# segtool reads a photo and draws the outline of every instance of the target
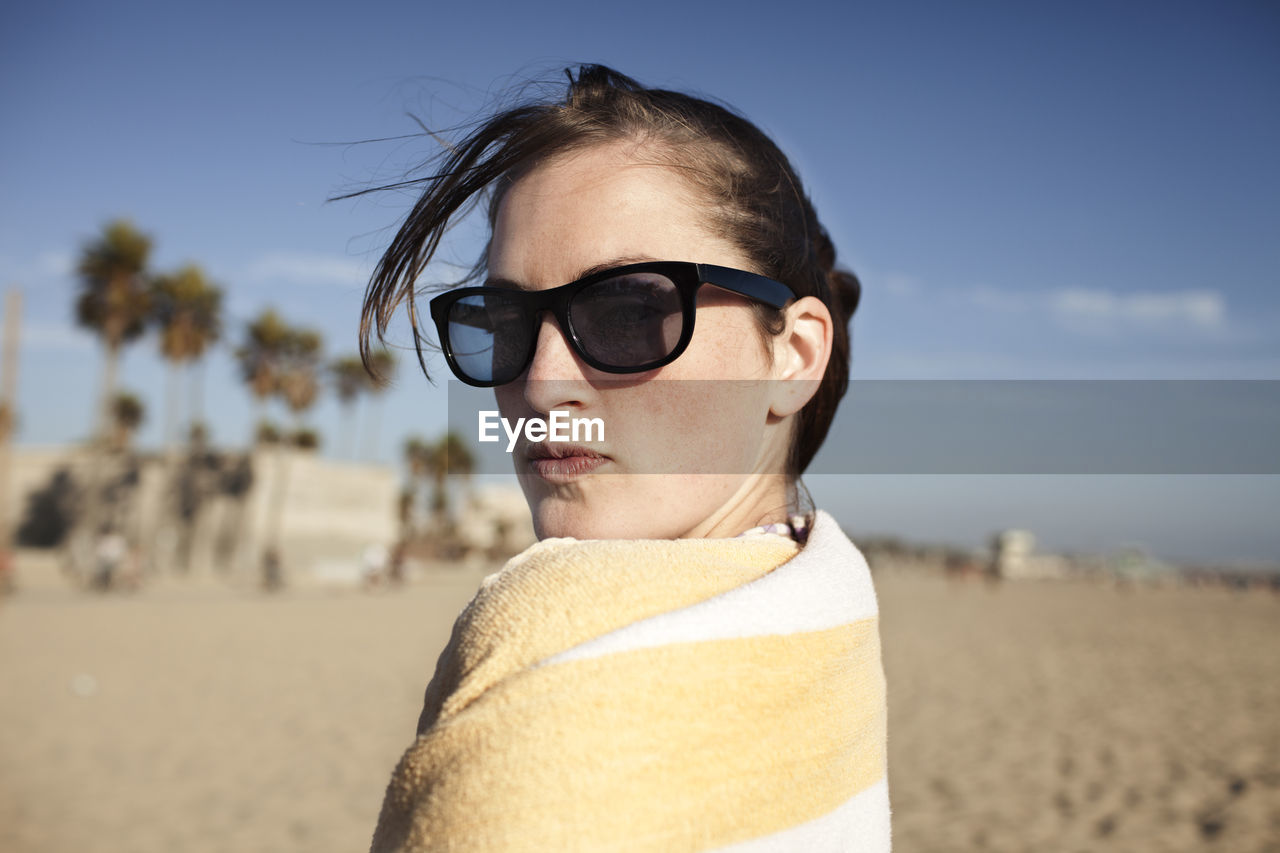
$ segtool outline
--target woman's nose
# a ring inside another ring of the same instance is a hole
[[[581,361],[570,345],[567,335],[549,312],[545,312],[540,316],[534,354],[526,373],[526,378],[532,381],[561,380],[583,380],[590,367]]]
[[[537,412],[545,414],[558,409],[580,409],[593,393],[586,377],[590,367],[580,360],[573,350],[565,333],[549,313],[544,313],[540,318],[534,355],[524,376],[523,396],[527,404]]]

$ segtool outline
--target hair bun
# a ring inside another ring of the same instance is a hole
[[[852,272],[836,268],[836,250],[828,231],[818,223],[813,242],[813,247],[819,267],[826,278],[826,282],[833,304],[843,315],[841,321],[846,324],[855,312],[860,301],[861,291],[860,281]],[[816,225],[816,214],[812,218]],[[809,212],[813,213],[810,205]]]
[[[578,110],[596,108],[617,101],[620,92],[639,92],[642,88],[637,81],[610,68],[595,64],[578,65],[576,78],[572,67],[563,69],[569,81],[569,86],[565,101],[565,107]]]
[[[849,271],[840,269],[831,269],[827,274],[828,284],[834,301],[844,315],[843,322],[847,323],[853,316],[860,302],[861,292],[861,284],[856,275]]]

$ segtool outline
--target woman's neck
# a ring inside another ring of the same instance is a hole
[[[788,524],[792,511],[792,504],[788,497],[788,482],[778,474],[767,477],[753,475],[743,485],[731,500],[727,502],[715,513],[693,528],[680,538],[731,538],[753,528],[773,524]]]

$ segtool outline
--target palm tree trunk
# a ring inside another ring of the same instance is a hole
[[[253,452],[258,443],[258,428],[263,419],[264,405],[262,400],[255,395],[252,400],[249,431],[247,446],[248,452]]]
[[[287,493],[287,484],[291,454],[282,441],[277,446],[275,452],[275,469],[267,512],[267,523],[265,533],[265,540],[267,548],[277,548],[279,544],[284,505]]]
[[[105,444],[110,434],[112,425],[111,403],[115,390],[117,380],[119,347],[107,343],[103,366],[103,371],[100,386],[98,413],[97,438]]]
[[[178,362],[170,360],[167,373],[165,396],[165,424],[164,439],[166,456],[171,470],[177,447],[177,430],[179,411],[180,366]]]
[[[189,368],[189,375],[190,379],[189,386],[190,394],[188,402],[189,425],[203,424],[204,418],[204,359],[200,358],[191,362]]]
[[[112,426],[111,401],[115,391],[118,368],[119,346],[108,341],[105,346],[95,425],[89,444],[88,463],[81,495],[83,511],[80,521],[67,537],[65,559],[72,570],[80,579],[87,579],[90,575],[103,512],[103,499],[101,493],[101,483],[108,453]]]
[[[162,499],[149,518],[141,524],[149,544],[147,561],[152,572],[158,572],[165,566],[170,564],[173,556],[173,536],[164,536],[178,521],[172,509],[176,502],[179,469],[177,440],[176,436],[179,404],[180,366],[177,361],[168,360],[164,399],[165,420],[163,433],[164,459],[162,469]]]
[[[276,469],[273,481],[265,531],[265,546],[262,556],[263,578],[264,586],[268,589],[272,589],[279,585],[281,556],[280,542],[283,516],[287,495],[290,463],[292,454],[287,448],[287,441],[282,437],[276,446]]]
[[[257,494],[268,496],[265,500],[269,500],[265,472],[257,464],[259,458],[257,434],[258,426],[262,419],[264,410],[263,400],[255,394],[252,398],[249,433],[245,450],[252,467],[253,485],[250,490],[242,499],[242,505],[237,515],[243,519],[241,534],[242,547],[238,550],[237,565],[246,573],[252,571],[252,561],[260,549],[255,539],[254,529],[258,524]],[[262,515],[266,515],[269,510],[269,504],[263,507]]]

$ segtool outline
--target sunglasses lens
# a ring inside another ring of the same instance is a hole
[[[465,295],[452,304],[448,317],[448,333],[450,350],[458,370],[472,381],[487,384],[502,384],[514,380],[522,370],[527,359],[531,338],[530,324],[519,304],[499,293]]]
[[[601,364],[617,368],[636,368],[661,360],[675,349],[683,331],[683,308],[679,290],[671,279],[655,273],[644,272],[605,279],[587,286],[575,296],[569,310],[572,324],[583,349]]]

